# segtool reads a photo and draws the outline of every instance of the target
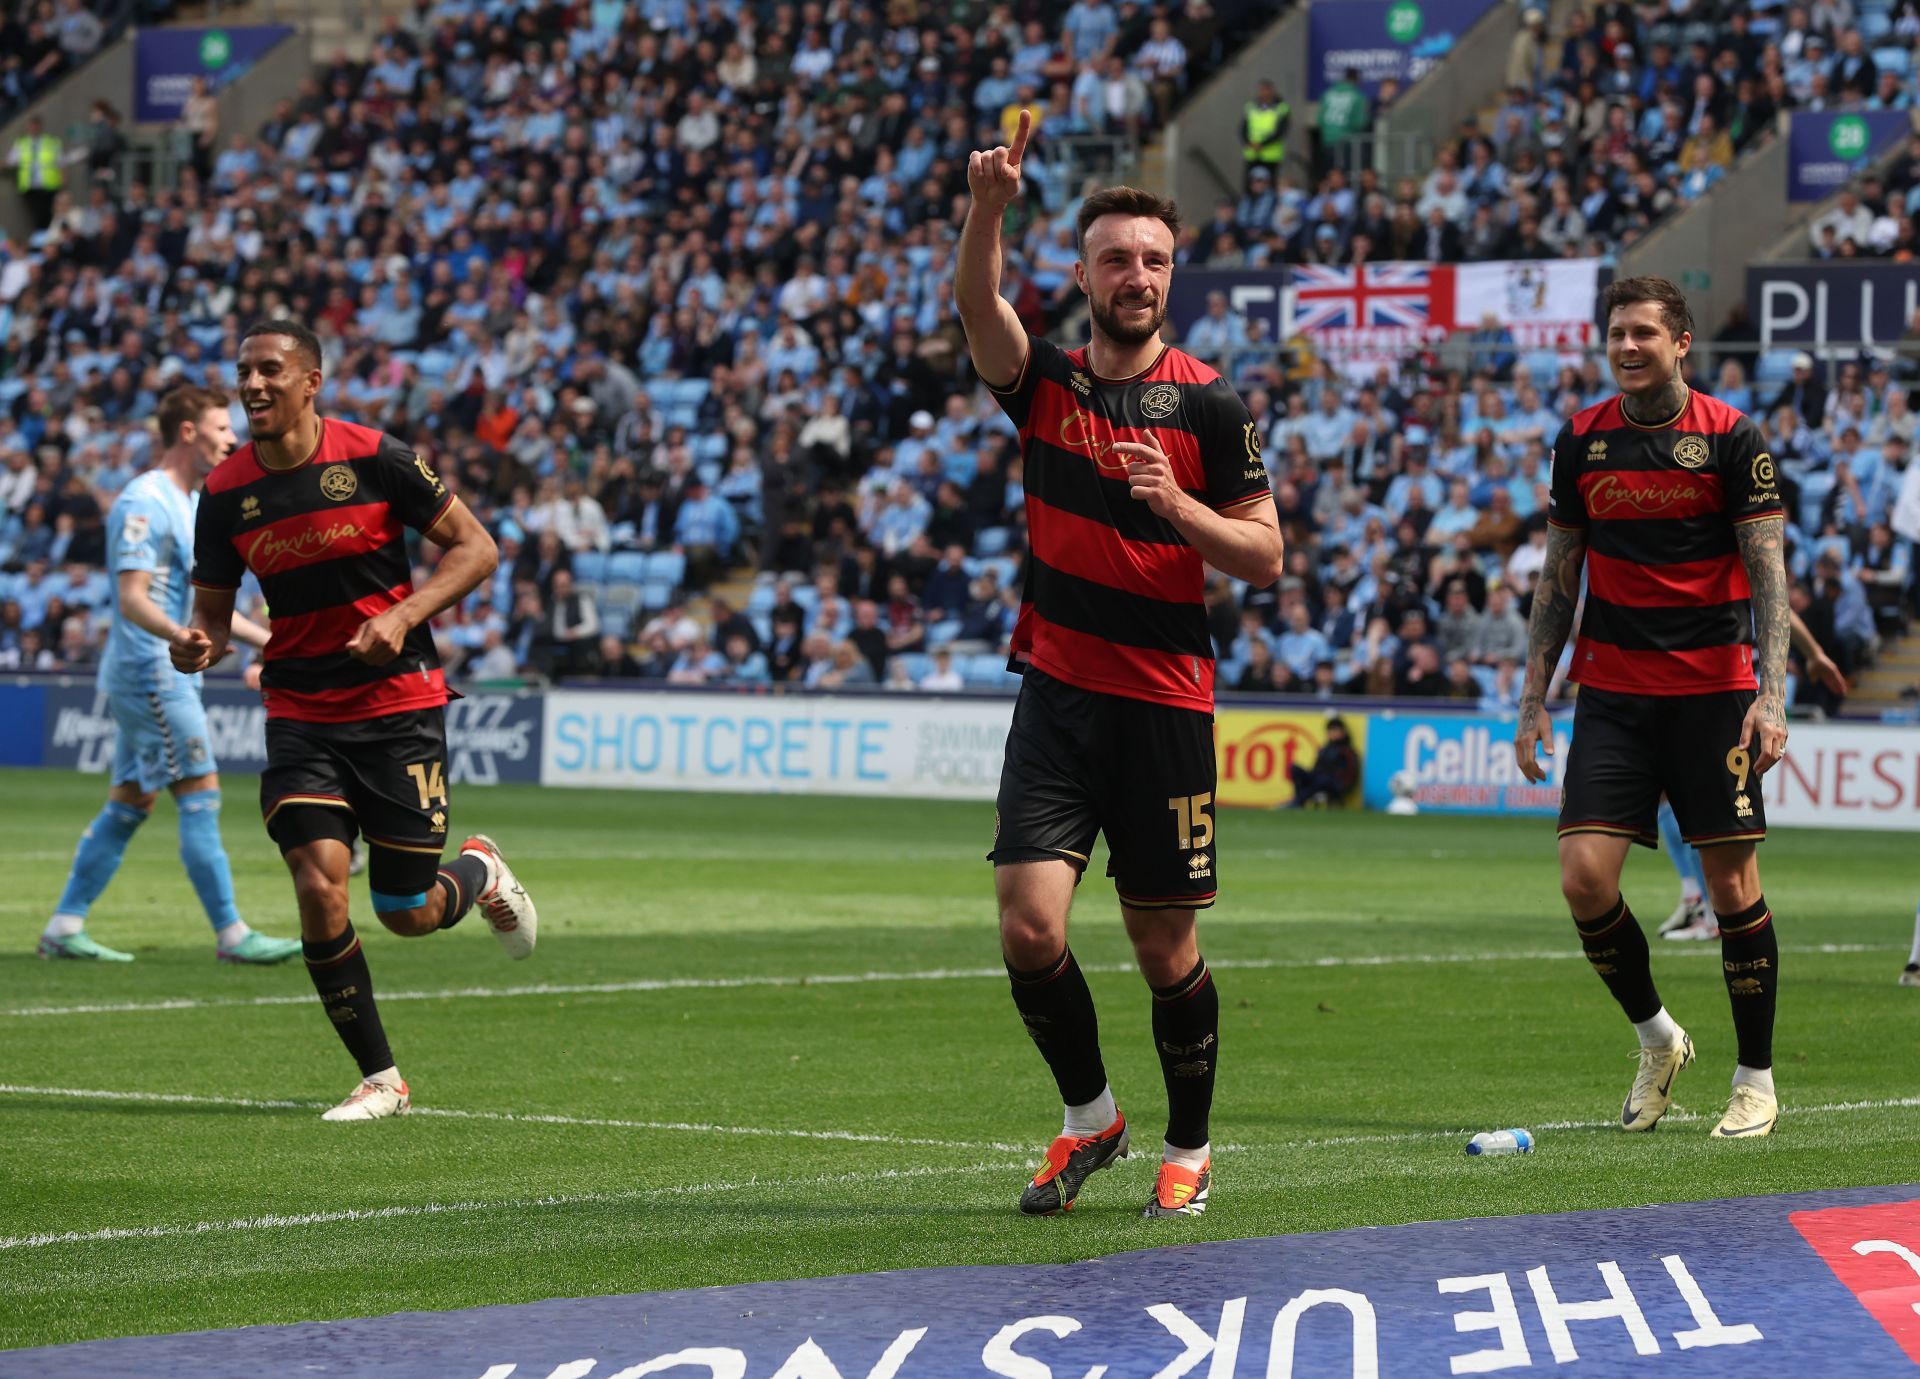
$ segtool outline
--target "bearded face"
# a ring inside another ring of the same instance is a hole
[[[1173,234],[1158,217],[1116,215],[1102,216],[1088,228],[1081,261],[1077,266],[1081,286],[1087,295],[1094,329],[1116,347],[1133,348],[1157,338],[1166,318],[1173,253]]]

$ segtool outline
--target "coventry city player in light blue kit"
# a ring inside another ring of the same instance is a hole
[[[182,630],[189,609],[195,514],[202,480],[236,444],[225,396],[214,390],[183,386],[162,397],[158,410],[161,456],[157,464],[127,485],[110,510],[107,527],[108,568],[114,580],[115,610],[96,684],[110,702],[118,733],[108,801],[82,835],[64,891],[39,943],[41,957],[131,962],[133,955],[102,946],[83,931],[88,910],[115,875],[129,840],[149,815],[160,788],[169,788],[177,804],[181,859],[215,931],[220,960],[256,964],[284,962],[301,952],[299,939],[277,939],[252,931],[235,908],[230,870],[219,832],[220,790],[197,675],[181,675],[169,664],[168,643]],[[264,646],[267,630],[236,614],[233,635],[252,646]]]

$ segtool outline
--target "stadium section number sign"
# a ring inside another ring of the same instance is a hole
[[[108,1341],[6,1353],[9,1376],[193,1375],[200,1379],[300,1374],[322,1356],[327,1375],[415,1379],[949,1379],[973,1374],[1011,1379],[1338,1379],[1502,1373],[1672,1376],[1676,1379],[1912,1375],[1920,1342],[1920,1188],[1906,1186],[1576,1213],[1430,1223],[1161,1248],[1061,1265],[941,1268],[285,1326]],[[1496,1160],[1488,1169],[1525,1174],[1526,1161]]]
[[[286,24],[213,28],[139,28],[134,35],[135,90],[133,118],[142,122],[177,121],[192,93],[192,78],[203,77],[214,92],[233,82],[295,30]]]
[[[1788,200],[1796,202],[1819,201],[1839,190],[1906,135],[1911,127],[1907,110],[1863,110],[1846,112],[1824,111],[1794,111],[1790,116],[1788,151]]]
[[[1341,81],[1347,68],[1357,69],[1361,86],[1371,100],[1383,79],[1397,78],[1405,88],[1437,65],[1492,6],[1491,0],[1317,0],[1309,9],[1308,98],[1318,100],[1329,87]]]

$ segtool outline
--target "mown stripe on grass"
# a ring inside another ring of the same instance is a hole
[[[961,1141],[834,1129],[777,1128],[680,1121],[657,1121],[415,1106],[407,1114],[411,1116],[527,1124],[794,1139],[980,1152],[1024,1153],[1032,1146],[986,1141]],[[218,1106],[257,1110],[324,1110],[333,1103],[189,1094],[0,1084],[0,1095],[33,1096],[155,1104]]]
[[[798,1178],[739,1180],[622,1191],[555,1194],[494,1201],[400,1204],[377,1208],[347,1209],[291,1214],[268,1214],[220,1220],[52,1232],[0,1238],[0,1251],[40,1248],[57,1245],[188,1237],[215,1233],[292,1229],[317,1225],[509,1210],[529,1210],[586,1205],[617,1204],[658,1198],[752,1190],[781,1190],[826,1187],[844,1184],[1019,1171],[1024,1164],[993,1162],[958,1166],[882,1169]]]
[[[801,1139],[972,1152],[1027,1153],[1033,1146],[992,1141],[954,1141],[855,1131],[735,1126],[693,1122],[665,1122],[416,1106],[410,1115],[477,1121]],[[31,1096],[154,1104],[208,1105],[271,1110],[320,1110],[326,1102],[237,1098],[192,1094],[0,1084],[0,1095]],[[1473,1132],[1464,1127],[1255,1142],[1216,1142],[1212,1147],[1215,1153],[1259,1152],[1263,1154],[1466,1139]],[[1920,1096],[1838,1101],[1782,1108],[1783,1120],[1920,1107]],[[1534,1131],[1618,1131],[1617,1120],[1532,1121]],[[1674,1107],[1665,1119],[1680,1123],[1703,1121],[1719,1113],[1701,1113]]]
[[[379,1002],[480,999],[823,986],[992,979],[1006,979],[1004,966],[796,975],[765,974],[733,977],[652,979],[591,983],[542,983],[516,986],[380,991]],[[1298,958],[1208,960],[1218,970],[1298,970],[1475,964],[1505,961],[1585,961],[1585,954],[1576,948],[1455,953],[1361,954]],[[193,998],[0,1008],[0,1017],[34,1017],[144,1013],[222,1008],[311,1005],[315,998],[306,993],[238,998]],[[1840,955],[1897,951],[1885,944],[1782,945],[1780,952],[1790,955]],[[1704,944],[1667,952],[1677,957],[1719,957],[1717,944]],[[1083,964],[1083,971],[1100,974],[1132,973],[1131,963]]]

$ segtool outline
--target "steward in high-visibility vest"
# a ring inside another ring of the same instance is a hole
[[[17,189],[36,230],[45,230],[51,222],[55,200],[63,186],[64,151],[61,139],[45,133],[43,122],[37,117],[27,120],[25,136],[15,140],[9,150],[8,165],[15,169]]]
[[[1243,127],[1244,139],[1243,158],[1247,167],[1263,166],[1276,171],[1285,154],[1285,135],[1290,119],[1290,107],[1278,94],[1272,82],[1263,80],[1258,86],[1255,99],[1246,104]]]
[[[17,188],[20,192],[39,191],[55,192],[63,187],[61,160],[63,152],[62,140],[40,132],[39,120],[29,122],[29,132],[15,141],[9,162],[16,166]]]

